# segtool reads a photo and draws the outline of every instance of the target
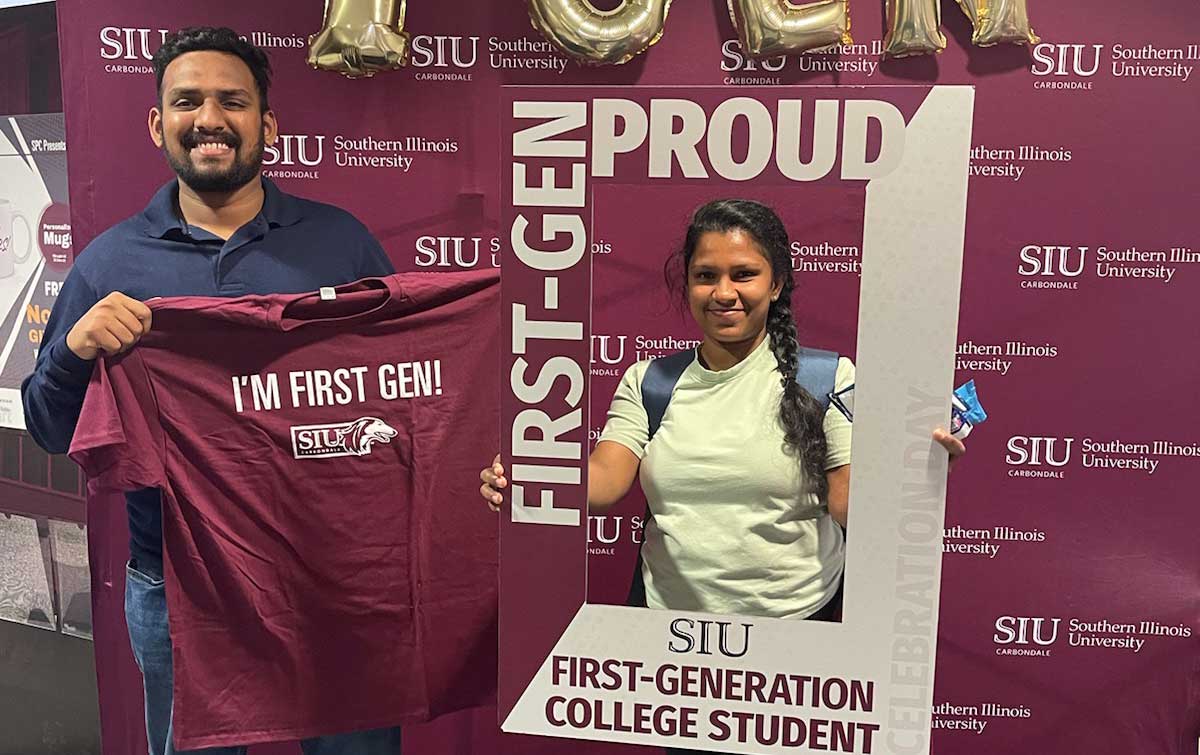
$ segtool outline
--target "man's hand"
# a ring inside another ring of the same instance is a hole
[[[113,292],[102,299],[84,314],[66,335],[66,345],[79,359],[94,360],[102,353],[109,356],[120,354],[132,348],[151,328],[151,310],[146,305],[119,292]]]

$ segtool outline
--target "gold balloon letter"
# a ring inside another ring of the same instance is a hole
[[[1032,30],[1028,17],[1026,0],[958,0],[959,4],[970,19],[974,28],[972,43],[981,46],[988,46],[1000,43],[1037,44],[1040,40]]]
[[[405,0],[326,0],[324,20],[321,30],[309,38],[308,64],[315,68],[339,72],[349,77],[369,77],[379,71],[399,68],[407,64],[409,56],[409,33],[403,30],[405,11]]]
[[[661,37],[671,0],[624,0],[619,7],[610,11],[597,10],[588,0],[529,0],[529,12],[533,26],[564,53],[581,62],[592,64],[622,64],[643,52]]]
[[[848,0],[827,0],[799,5],[794,5],[786,0],[729,0],[729,9],[743,50],[751,57],[758,58],[805,52],[839,43],[850,44]]]
[[[887,29],[884,41],[884,56],[894,58],[942,52],[946,45],[946,40],[940,29],[940,0],[887,0]]]

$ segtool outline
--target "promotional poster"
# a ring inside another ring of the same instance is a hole
[[[63,117],[57,114],[0,117],[0,316],[0,427],[25,429],[19,389],[22,379],[32,371],[44,327],[61,284],[73,259],[71,224],[67,195],[67,169]]]

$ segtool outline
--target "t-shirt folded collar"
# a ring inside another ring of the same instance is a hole
[[[394,275],[376,278],[367,278],[347,284],[289,297],[276,297],[268,316],[282,331],[287,332],[307,325],[324,324],[343,324],[370,319],[392,309],[392,305],[404,298],[398,278]],[[331,292],[333,297],[326,298]]]

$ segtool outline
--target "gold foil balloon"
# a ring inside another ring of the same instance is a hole
[[[958,0],[959,4],[970,19],[974,28],[972,43],[981,46],[988,46],[1000,43],[1011,43],[1036,45],[1040,40],[1032,30],[1028,17],[1026,0]]]
[[[941,52],[946,47],[946,39],[940,30],[940,0],[887,0],[887,30],[883,44],[883,54],[887,57],[895,58]]]
[[[624,63],[643,52],[661,37],[671,0],[623,0],[620,6],[610,11],[597,10],[588,0],[529,0],[528,7],[533,26],[568,56],[585,63],[614,65]]]
[[[798,5],[782,0],[728,0],[730,13],[742,47],[748,56],[758,58],[805,52],[839,43],[850,44],[848,0],[828,0]]]
[[[326,0],[323,26],[319,32],[309,37],[308,64],[315,68],[339,72],[349,77],[369,77],[379,71],[399,68],[407,64],[410,52],[409,33],[403,30],[405,11],[405,0]]]

